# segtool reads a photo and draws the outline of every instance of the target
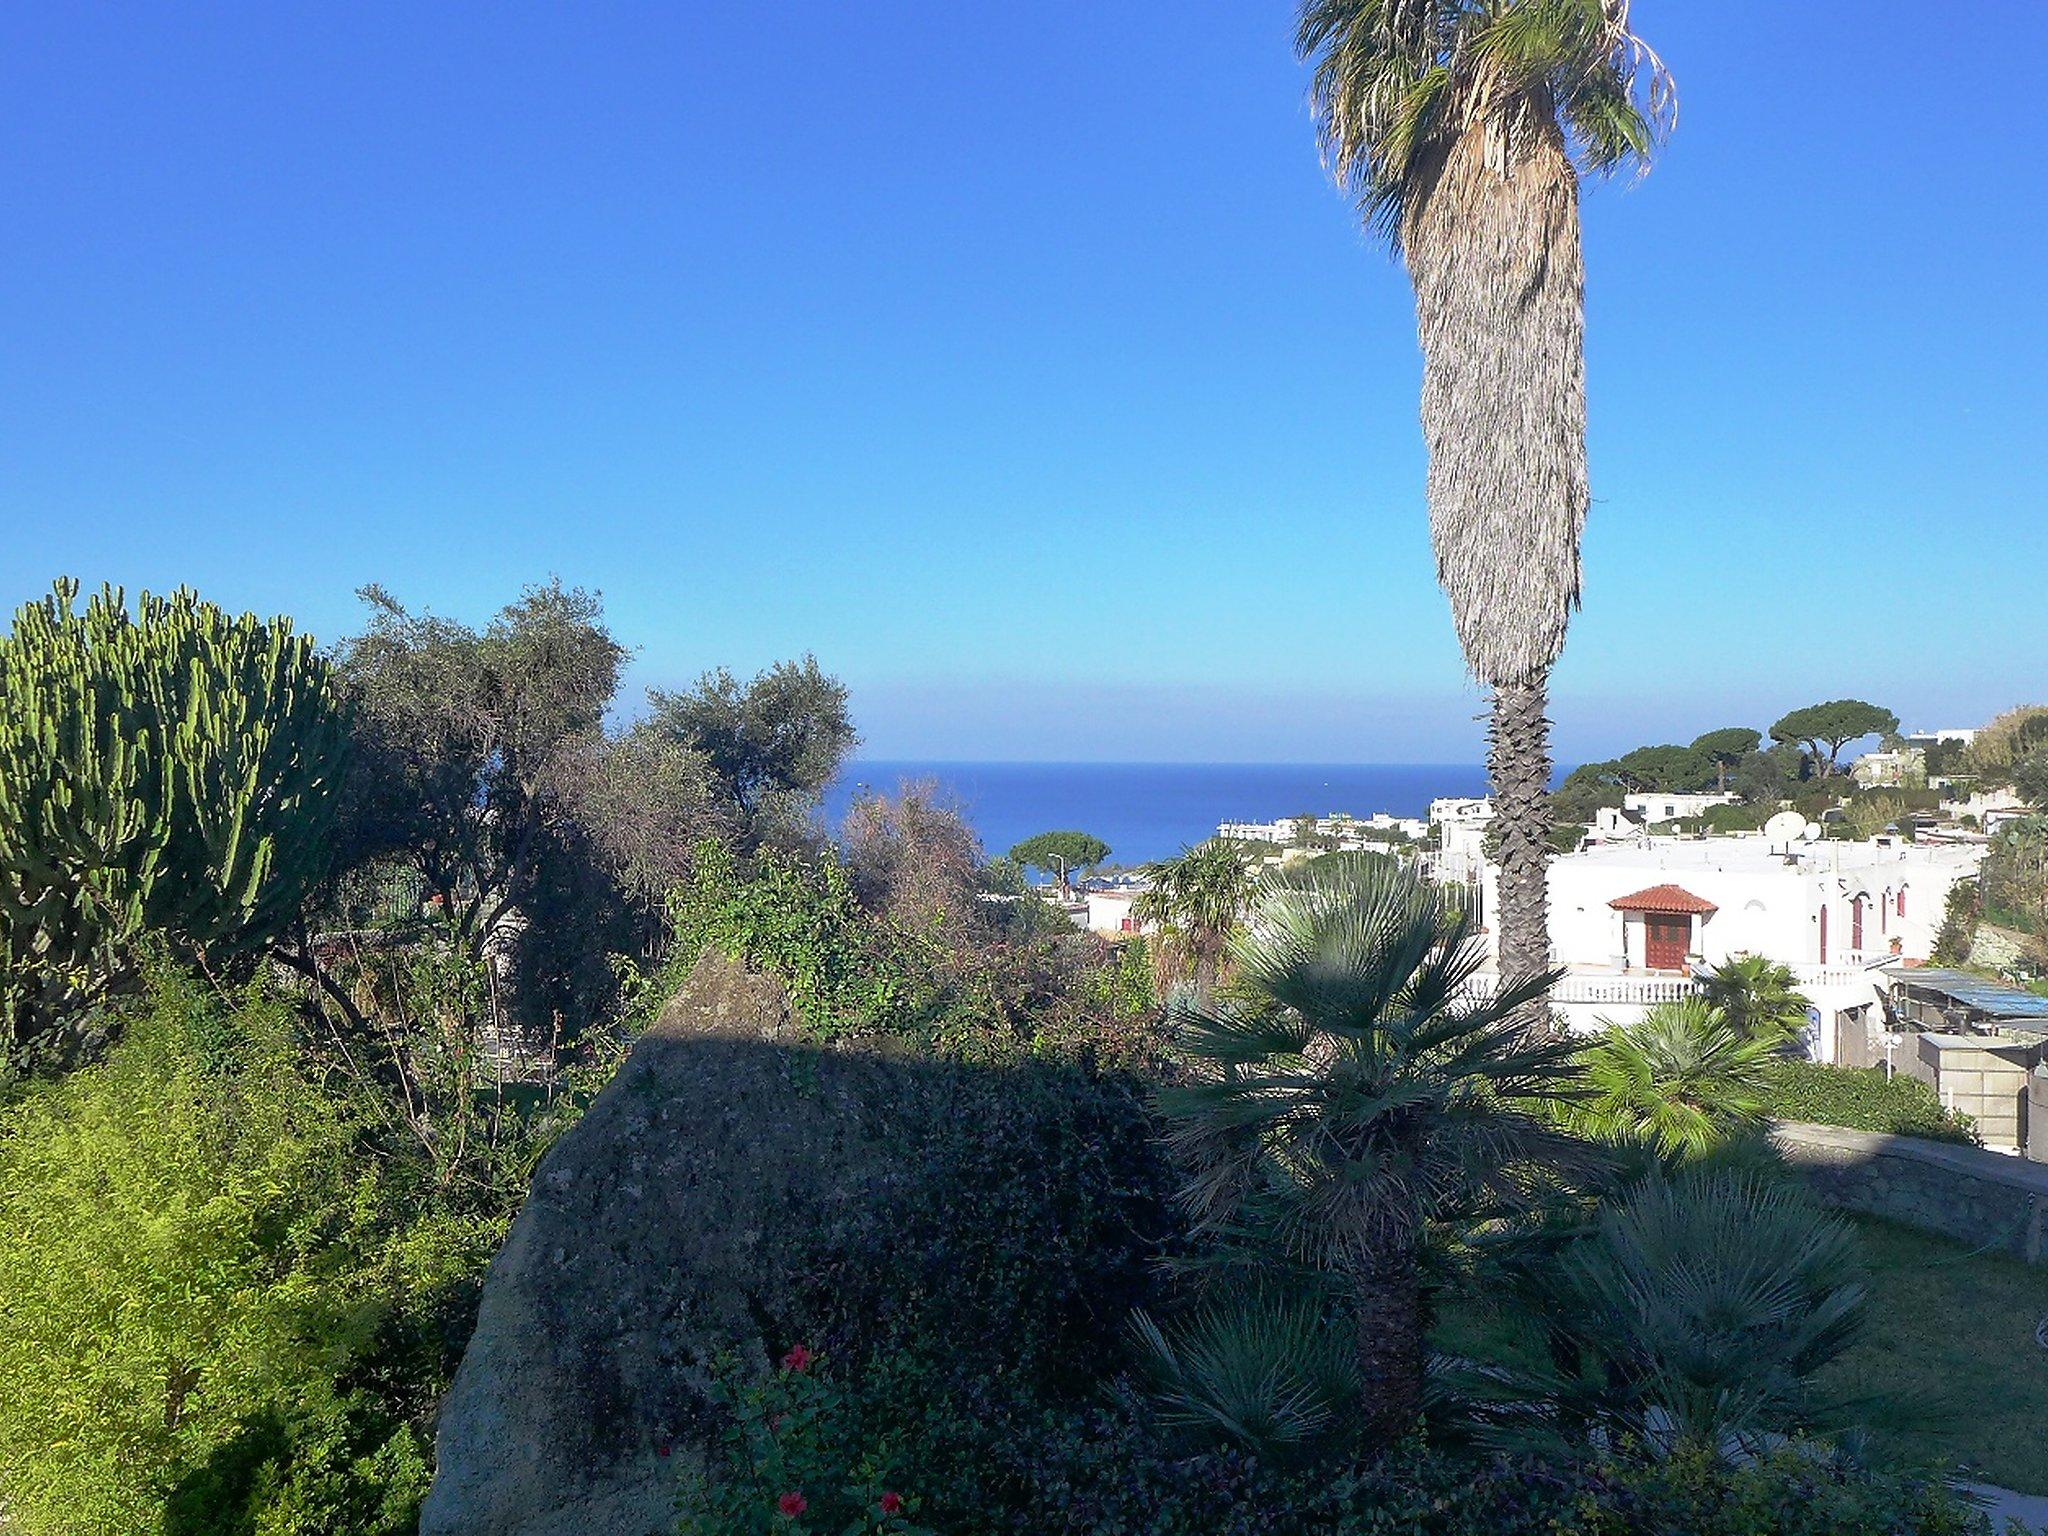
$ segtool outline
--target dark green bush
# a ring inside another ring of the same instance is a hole
[[[1190,1454],[1137,1412],[1117,1402],[1061,1408],[1030,1401],[986,1376],[961,1384],[899,1355],[850,1373],[806,1361],[824,1380],[785,1369],[766,1385],[731,1396],[732,1426],[704,1477],[689,1479],[682,1493],[682,1532],[797,1530],[928,1530],[940,1536],[1497,1536],[1965,1536],[1990,1529],[1936,1479],[1874,1473],[1831,1455],[1786,1450],[1737,1469],[1696,1454],[1647,1463],[1591,1457],[1577,1461],[1507,1459],[1411,1444],[1378,1461],[1343,1458],[1282,1472],[1238,1451]],[[839,1523],[813,1525],[779,1516],[779,1502],[792,1494]],[[884,1491],[903,1501],[892,1524],[879,1505]]]
[[[1809,1062],[1785,1060],[1772,1063],[1766,1074],[1765,1112],[1773,1117],[1971,1145],[1980,1143],[1971,1119],[1945,1108],[1931,1088],[1915,1079],[1898,1074],[1888,1080],[1882,1068],[1844,1069]]]

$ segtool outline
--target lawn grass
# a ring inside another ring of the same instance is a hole
[[[1845,1392],[1883,1394],[1904,1422],[1872,1429],[1873,1449],[1907,1459],[1952,1461],[1986,1480],[2027,1493],[2048,1494],[2048,1351],[2035,1342],[2035,1331],[2048,1311],[2048,1266],[2030,1266],[2002,1255],[1974,1254],[1962,1244],[1883,1221],[1855,1217],[1871,1278],[1870,1324],[1862,1342],[1830,1367],[1823,1379]]]
[[[2035,1343],[2034,1332],[2048,1309],[2048,1266],[2029,1266],[2001,1255],[1979,1254],[1956,1242],[1879,1220],[1851,1216],[1863,1244],[1870,1285],[1869,1323],[1862,1341],[1829,1367],[1822,1380],[1842,1393],[1880,1398],[1868,1438],[1880,1462],[1953,1464],[1973,1477],[2026,1493],[2048,1494],[2048,1350]],[[1515,1309],[1468,1298],[1444,1305],[1432,1338],[1437,1348],[1465,1358],[1507,1365],[1534,1365],[1542,1361],[1541,1331]]]

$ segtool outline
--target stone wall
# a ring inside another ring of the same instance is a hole
[[[1895,1221],[1975,1246],[1991,1246],[2038,1265],[2048,1256],[2048,1167],[1993,1152],[1910,1137],[1794,1122],[1778,1122],[1771,1136],[1790,1163],[1804,1174],[1820,1196],[1831,1205]]]

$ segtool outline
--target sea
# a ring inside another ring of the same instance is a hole
[[[824,815],[835,833],[850,801],[863,790],[894,794],[904,782],[931,781],[960,810],[992,856],[1031,836],[1052,829],[1092,833],[1110,846],[1110,864],[1129,866],[1170,857],[1214,834],[1219,822],[1336,814],[1422,816],[1432,799],[1486,794],[1486,771],[1477,764],[1204,764],[1182,763],[928,762],[858,760],[850,763],[825,794]]]

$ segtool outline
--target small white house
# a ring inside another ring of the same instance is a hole
[[[1713,807],[1735,803],[1739,797],[1732,792],[1643,792],[1624,794],[1623,808],[1647,825],[1651,826],[1676,820],[1701,817]]]
[[[1085,917],[1081,925],[1088,931],[1109,938],[1114,938],[1149,931],[1151,927],[1133,916],[1132,907],[1134,900],[1146,887],[1138,884],[1112,887],[1085,891]]]

